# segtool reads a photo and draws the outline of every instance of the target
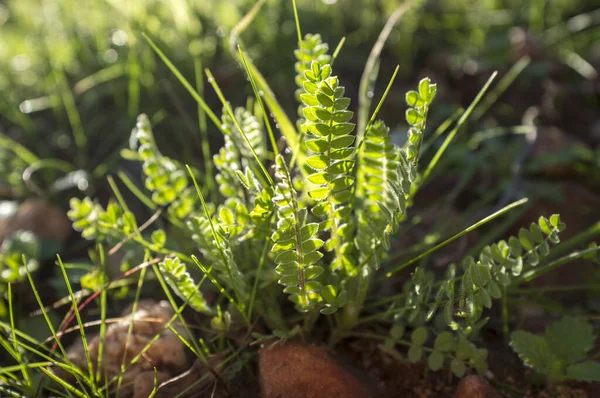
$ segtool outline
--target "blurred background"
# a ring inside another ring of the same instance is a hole
[[[210,1],[188,0],[6,0],[0,3],[0,268],[3,282],[24,279],[19,253],[27,253],[32,269],[53,259],[57,251],[67,258],[85,258],[87,244],[73,234],[65,216],[70,197],[92,196],[105,203],[111,193],[105,177],[122,171],[139,183],[139,167],[123,158],[137,114],[146,113],[152,121],[161,152],[202,169],[202,144],[197,104],[142,38],[142,31],[152,37],[186,78],[195,84],[213,110],[220,114],[220,102],[199,74],[205,66],[211,69],[229,101],[235,106],[244,105],[252,90],[229,48],[230,32],[256,2],[248,0]],[[443,123],[469,104],[492,73],[500,72],[491,92],[478,107],[415,202],[421,212],[412,221],[415,242],[423,239],[420,231],[437,231],[424,240],[430,244],[516,198],[529,195],[531,202],[495,233],[501,234],[540,215],[560,212],[572,236],[583,231],[587,240],[600,233],[600,87],[600,5],[597,0],[414,0],[410,9],[396,24],[384,46],[379,69],[379,80],[370,95],[379,98],[397,64],[401,71],[380,113],[400,141],[404,139],[404,93],[426,75],[438,84],[438,94],[428,120],[424,159],[430,158],[443,139]],[[320,33],[332,52],[342,37],[347,38],[334,66],[356,108],[359,82],[368,56],[389,15],[404,2],[397,0],[297,0],[303,33]],[[253,22],[242,34],[242,42],[291,118],[296,114],[294,56],[297,41],[291,0],[267,0]],[[219,132],[208,126],[210,153],[215,153],[223,142]],[[453,247],[447,262],[467,250]],[[55,273],[43,270],[38,277],[49,276],[53,282]],[[486,240],[474,241],[478,247],[495,237],[486,235]],[[0,299],[0,317],[6,313]],[[589,274],[600,281],[600,272]]]

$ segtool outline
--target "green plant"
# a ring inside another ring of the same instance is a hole
[[[20,230],[5,239],[0,246],[0,318],[5,318],[8,312],[4,301],[4,296],[6,293],[6,287],[8,283],[16,283],[24,281],[28,272],[33,272],[37,270],[39,266],[40,244],[35,235],[29,231]]]
[[[543,335],[538,335],[523,331],[516,331],[511,334],[510,344],[525,364],[531,367],[536,371],[546,376],[549,382],[559,382],[565,380],[600,381],[600,362],[586,360],[588,354],[593,348],[597,337],[593,326],[580,319],[569,316],[565,316],[547,327]]]
[[[115,198],[104,207],[90,197],[71,199],[69,216],[82,236],[114,251],[129,242],[136,246],[139,265],[126,273],[139,272],[134,308],[145,283],[159,283],[175,312],[169,323],[179,319],[186,333],[177,335],[201,362],[207,363],[207,356],[235,351],[227,360],[235,361],[248,342],[239,338],[241,331],[260,340],[316,335],[328,337],[332,346],[351,336],[382,340],[381,350],[404,359],[403,346],[410,362],[427,358],[428,367],[436,372],[446,365],[457,376],[462,377],[470,367],[483,374],[487,368],[487,349],[477,346],[478,331],[490,320],[483,314],[512,287],[535,278],[556,266],[554,262],[541,263],[565,226],[557,215],[541,218],[514,237],[484,247],[476,257],[466,256],[458,265],[450,264],[442,276],[425,262],[415,264],[452,241],[525,203],[526,199],[515,201],[400,265],[389,254],[395,233],[408,233],[407,212],[455,135],[473,112],[491,84],[494,74],[462,115],[426,167],[419,165],[428,118],[438,86],[426,77],[405,95],[407,129],[403,145],[393,145],[389,127],[377,117],[396,75],[397,69],[373,112],[366,101],[359,112],[369,117],[363,127],[356,127],[350,99],[332,67],[335,57],[326,54],[328,48],[317,35],[302,35],[298,24],[297,76],[295,80],[299,114],[295,124],[286,116],[265,80],[240,43],[233,54],[243,66],[255,95],[244,107],[231,107],[209,69],[204,70],[223,107],[219,118],[152,39],[146,36],[148,43],[198,103],[200,109],[223,135],[225,144],[213,158],[216,176],[161,153],[149,117],[140,114],[131,135],[130,148],[122,153],[141,163],[144,176],[142,189],[121,172],[121,181],[153,214],[141,224],[111,177],[109,181]],[[121,383],[121,375],[101,386],[88,356],[88,374],[71,363],[52,323],[46,319],[59,351],[38,352],[28,344],[36,341],[16,332],[13,325],[2,327],[15,345],[45,360],[36,365],[64,389],[78,396],[105,396]],[[187,306],[210,318],[210,326],[192,334],[180,312]],[[380,287],[396,282],[394,274],[411,266],[413,272],[401,291],[383,297]],[[64,265],[59,257],[58,264],[63,273],[79,329],[85,347],[86,333]],[[46,368],[53,363],[77,380],[85,394]],[[0,374],[27,373],[18,348],[9,349],[17,364]],[[276,123],[290,148],[281,148],[271,123]],[[563,263],[599,250],[592,248],[560,259]],[[104,301],[111,280],[95,293]],[[104,251],[98,248],[98,268],[105,268]],[[105,304],[101,306],[101,323],[106,322]],[[47,315],[32,282],[43,316]],[[141,351],[123,370],[143,356]],[[366,78],[375,80],[376,71]]]
[[[258,92],[264,82],[241,50],[238,54],[256,93],[257,107],[232,109],[214,80],[210,81],[224,105],[220,124],[214,114],[208,114],[225,136],[225,145],[214,158],[221,201],[206,203],[204,198],[215,195],[196,182],[196,173],[187,168],[198,196],[192,197],[185,166],[161,154],[155,142],[149,120],[142,114],[131,136],[146,176],[145,185],[152,197],[138,192],[139,199],[155,208],[167,207],[168,220],[202,253],[200,258],[170,249],[162,229],[145,236],[130,214],[104,210],[88,201],[73,201],[71,216],[87,238],[103,239],[112,231],[117,239],[132,238],[151,252],[169,256],[158,267],[175,292],[202,313],[213,314],[197,290],[188,269],[197,267],[223,296],[211,323],[215,332],[224,337],[230,330],[251,325],[258,314],[269,324],[290,328],[289,320],[281,323],[282,309],[275,310],[278,295],[286,294],[303,317],[303,333],[310,333],[320,314],[331,317],[332,344],[350,335],[363,318],[372,285],[380,282],[375,277],[386,257],[391,235],[398,230],[421,182],[418,161],[429,109],[436,95],[436,86],[427,78],[420,81],[417,90],[406,93],[408,133],[404,146],[391,144],[387,126],[376,117],[385,95],[362,132],[354,133],[350,101],[323,52],[328,48],[316,36],[308,35],[300,42],[300,49],[319,47],[319,51],[298,51],[297,97],[300,102],[297,136],[303,144],[281,153],[276,146],[266,107],[278,112],[273,102],[264,103]],[[487,352],[470,341],[487,321],[482,315],[510,284],[535,271],[540,257],[549,254],[549,242],[556,243],[564,226],[556,215],[520,231],[519,237],[485,247],[477,259],[466,257],[459,266],[451,265],[445,277],[438,279],[424,267],[417,265],[401,296],[386,300],[388,308],[374,312],[374,322],[393,322],[390,338],[386,338],[386,351],[394,351],[396,343],[410,345],[409,360],[418,361],[427,350],[429,367],[437,371],[447,361],[454,373],[461,377],[469,366],[484,372]],[[430,331],[428,324],[439,311],[451,331]],[[85,216],[81,202],[97,207],[98,217]],[[480,225],[525,202],[520,201],[483,220]],[[84,233],[91,226],[100,231],[109,227],[103,235]],[[266,162],[274,158],[274,176],[267,172]],[[148,39],[163,60],[178,73],[155,44]],[[387,269],[387,278],[410,263]],[[432,349],[424,346],[432,334],[436,336]],[[264,143],[270,140],[273,152],[269,154]],[[401,337],[412,329],[409,343]],[[111,227],[103,222],[111,212]],[[263,294],[257,294],[258,286],[267,287]],[[195,96],[203,107],[207,106],[201,98]]]

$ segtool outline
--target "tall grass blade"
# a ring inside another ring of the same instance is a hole
[[[479,92],[473,101],[461,116],[453,130],[448,135],[428,165],[422,176],[421,183],[427,179],[439,161],[441,157],[462,126],[473,111],[497,75],[497,72],[494,72],[487,81],[486,83]]]
[[[358,113],[357,132],[357,142],[361,140],[366,130],[367,119],[371,103],[371,93],[377,78],[379,58],[384,45],[392,30],[395,25],[399,20],[413,5],[413,1],[407,1],[396,9],[388,19],[369,55],[359,85]]]
[[[432,248],[408,261],[397,267],[393,270],[386,273],[385,277],[390,277],[394,274],[411,265],[423,258],[436,251],[457,239],[466,234],[491,221],[509,211],[526,203],[528,201],[527,197],[510,204],[470,226]]]

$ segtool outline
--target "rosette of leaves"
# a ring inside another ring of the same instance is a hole
[[[555,322],[547,327],[543,335],[538,335],[523,331],[516,331],[511,334],[510,344],[526,365],[531,367],[536,371],[546,376],[549,382],[558,382],[569,379],[575,380],[600,382],[600,362],[587,360],[588,354],[594,347],[596,336],[593,326],[582,320],[567,315],[559,321]]]
[[[190,188],[186,170],[177,162],[161,154],[156,144],[147,115],[143,114],[138,117],[136,126],[132,132],[132,138],[139,142],[138,153],[143,162],[142,167],[146,176],[145,183],[146,188],[152,192],[152,201],[159,206],[169,206],[169,212],[179,219],[185,219],[194,209],[197,201],[194,191]]]
[[[306,106],[301,99],[301,95],[307,92],[304,85],[308,80],[304,73],[310,69],[312,62],[317,62],[320,66],[324,66],[330,63],[331,57],[327,54],[328,50],[328,43],[323,43],[320,34],[307,34],[299,44],[299,48],[293,51],[297,61],[295,64],[295,70],[297,73],[295,81],[298,88],[295,93],[296,99],[300,104],[298,108],[298,114],[299,118],[297,122],[298,128],[301,129],[304,122],[305,122],[303,110]]]
[[[355,125],[349,122],[354,113],[347,110],[351,100],[344,96],[344,88],[339,85],[338,78],[331,75],[331,66],[327,64],[323,66],[313,60],[310,70],[304,72],[307,80],[304,85],[307,92],[300,96],[306,106],[303,110],[306,120],[303,125],[309,137],[304,143],[311,154],[305,161],[312,171],[308,178],[312,186],[308,186],[308,196],[318,202],[312,209],[313,214],[325,219],[319,228],[323,231],[329,231],[331,235],[324,246],[326,251],[333,251],[334,257],[330,267],[334,270],[342,270],[349,275],[356,275],[356,262],[352,255],[354,226],[349,217],[351,210],[348,204],[354,179],[352,171],[354,166],[354,149],[353,145],[355,137],[351,135]]]
[[[284,293],[289,294],[289,298],[300,312],[306,312],[313,308],[321,301],[320,296],[322,285],[316,280],[324,271],[323,267],[315,265],[324,255],[318,250],[323,246],[324,242],[316,236],[319,229],[319,223],[307,223],[307,210],[299,207],[295,190],[287,167],[282,156],[278,155],[276,159],[276,174],[277,182],[273,199],[276,206],[277,222],[277,229],[271,237],[274,243],[271,250],[275,255],[276,271],[280,278],[277,282],[285,286]]]

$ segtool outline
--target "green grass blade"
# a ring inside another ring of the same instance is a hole
[[[120,362],[120,372],[117,378],[117,396],[119,396],[119,392],[122,384],[123,376],[125,372],[125,362],[126,356],[129,351],[128,346],[129,346],[131,337],[133,333],[135,317],[134,315],[137,311],[141,293],[147,270],[145,266],[141,271],[139,277],[136,289],[136,291],[131,311],[131,315],[127,331],[127,334],[125,342],[125,347]],[[148,260],[147,255],[144,261]]]
[[[22,160],[29,165],[33,164],[40,160],[35,154],[30,151],[25,147],[16,141],[2,133],[0,133],[0,146],[7,149],[11,150],[14,154]]]
[[[205,184],[214,202],[216,198],[217,192],[217,186],[214,175],[212,158],[208,133],[207,128],[206,113],[200,105],[198,105],[198,122],[200,134],[202,152],[204,164]],[[196,86],[196,90],[202,98],[204,95],[204,79],[201,57],[196,57],[194,60],[194,66]]]
[[[156,394],[158,390],[158,385],[157,368],[155,367],[153,367],[154,376],[153,379],[153,388],[148,398],[153,398]]]
[[[293,8],[295,23],[297,33],[298,43],[299,46],[302,41],[302,35],[301,30],[298,13],[296,2],[296,0],[292,0]]]
[[[268,132],[268,135],[274,154],[278,154],[278,150],[275,137],[274,136],[268,116],[268,114],[253,76],[249,68],[247,63],[243,51],[240,45],[238,48],[239,55],[248,77],[250,81],[256,98],[261,108],[262,112],[263,119]]]
[[[58,347],[65,358],[68,358],[65,349],[57,335],[54,327],[46,311],[45,307],[42,302],[40,296],[34,283],[30,273],[27,268],[25,259],[23,257],[23,264],[27,274],[28,279],[33,291],[35,297],[42,314],[53,337]]]
[[[547,264],[542,266],[538,266],[530,271],[523,273],[520,277],[515,279],[515,283],[522,283],[529,282],[544,274],[551,271],[556,268],[563,265],[575,260],[596,252],[600,250],[600,246],[578,251],[576,251],[564,256],[557,259]]]
[[[78,390],[69,383],[57,376],[52,372],[46,369],[46,367],[40,367],[40,369],[44,374],[52,379],[59,384],[69,392],[74,394],[79,397],[84,398],[89,398],[89,396]]]
[[[370,53],[361,78],[359,86],[358,112],[357,133],[357,141],[360,142],[366,130],[367,117],[371,104],[371,98],[368,92],[372,92],[374,84],[377,78],[379,58],[381,54],[383,47],[393,28],[399,20],[413,5],[413,1],[407,1],[396,9],[388,19]]]
[[[531,60],[528,56],[524,56],[516,62],[489,93],[481,103],[482,104],[473,111],[473,120],[479,120],[481,117],[498,99],[514,81],[526,67],[530,64]]]
[[[194,262],[203,273],[219,291],[229,302],[235,306],[239,306],[236,301],[222,286],[212,275],[212,267],[208,268],[201,263],[195,255],[190,256]]]
[[[76,95],[81,95],[90,90],[101,84],[114,80],[124,75],[126,71],[124,65],[120,64],[114,64],[98,71],[80,80],[74,85],[73,90]]]
[[[477,149],[482,142],[499,137],[510,135],[526,135],[532,133],[535,127],[530,125],[516,125],[518,126],[506,127],[496,127],[479,131],[472,134],[467,143],[468,147],[472,150]]]
[[[135,184],[123,171],[119,171],[117,174],[118,177],[134,196],[150,209],[152,210],[156,210],[157,206],[151,199],[151,198],[144,194]]]
[[[232,272],[223,249],[219,243],[218,236],[215,229],[212,217],[207,206],[203,195],[198,184],[194,175],[189,165],[186,165],[189,174],[192,179],[198,195],[201,201],[205,215],[208,221],[212,231],[213,237],[217,243],[218,248],[224,263],[226,266],[229,278],[232,282],[232,285],[236,299],[236,304],[242,313],[243,315],[244,313],[243,309],[244,307],[239,291],[235,286],[235,279]],[[201,264],[196,260],[193,261],[198,265]],[[194,256],[191,257],[194,259]]]
[[[83,128],[81,117],[77,108],[76,102],[72,91],[68,84],[66,77],[63,71],[55,70],[53,74],[60,93],[60,96],[67,114],[67,117],[70,123],[75,144],[78,150],[77,161],[78,167],[85,168],[87,160],[87,137]]]
[[[85,331],[84,325],[81,318],[76,299],[73,292],[68,276],[60,255],[57,255],[57,260],[63,276],[69,295],[71,299],[72,307],[75,314],[79,329],[82,340],[85,355],[88,368],[88,373],[90,384],[93,390],[96,390],[96,386],[91,357],[89,352],[89,348]]]
[[[232,29],[230,34],[229,45],[229,51],[233,58],[236,58],[237,49],[239,42],[239,38],[242,32],[251,24],[261,8],[265,2],[265,0],[258,0],[253,6],[239,21]]]
[[[261,160],[258,156],[244,131],[240,125],[237,119],[234,114],[230,104],[226,100],[216,80],[208,68],[204,70],[208,78],[208,79],[227,112],[233,121],[236,127],[244,139],[263,174],[271,187],[274,187],[274,183],[270,175],[263,164]],[[256,176],[259,177],[259,172]]]
[[[260,278],[265,261],[265,259],[268,253],[268,248],[271,243],[270,239],[267,239],[263,247],[257,270],[257,272],[251,295],[250,301],[248,309],[248,316],[247,314],[248,319],[251,319],[253,309],[260,279]]]
[[[102,376],[100,373],[100,369],[102,369],[102,360],[104,352],[106,335],[106,322],[107,292],[107,288],[102,288],[100,295],[100,312],[101,310],[100,321],[101,319],[99,334],[98,357],[97,364],[96,381],[99,382]],[[98,243],[97,248],[100,258],[101,272],[104,273],[106,272],[106,260],[104,248],[102,244]],[[106,377],[105,380],[106,383]]]
[[[142,35],[152,48],[190,94],[197,102],[218,129],[223,132],[220,120],[208,106],[201,96],[197,93],[188,81],[153,41],[143,32]]]
[[[13,339],[14,347],[15,359],[18,363],[22,365],[21,372],[26,383],[29,389],[33,388],[32,387],[32,382],[27,368],[18,348],[18,342],[15,325],[14,318],[12,296],[12,284],[8,281],[7,287],[8,301],[9,313],[9,317],[11,329],[11,334]]]
[[[372,125],[376,118],[394,82],[396,77],[399,70],[399,65],[397,65],[391,78],[379,102],[378,103],[376,108],[372,115],[366,128],[369,128],[370,125]]]
[[[143,357],[143,356],[157,340],[161,337],[163,332],[167,329],[179,318],[187,333],[190,333],[187,325],[181,315],[184,309],[188,306],[191,296],[188,296],[184,302],[179,307],[175,308],[175,312],[165,324],[162,329],[152,337],[140,351],[125,367],[121,374],[125,372],[139,360]],[[156,274],[157,272],[157,277],[161,286],[166,292],[168,297],[171,295],[165,282],[164,284],[164,279],[160,273],[158,267],[152,268]],[[197,353],[199,359],[206,364],[207,363],[207,358],[204,354],[205,351],[199,348],[192,350],[196,355]],[[100,390],[102,392],[107,391],[109,386],[117,380],[117,376],[104,385]],[[195,289],[200,289],[206,277],[205,275],[199,283],[195,285]]]
[[[434,247],[408,261],[399,266],[393,270],[386,273],[385,277],[389,277],[434,252],[466,234],[491,221],[505,213],[513,209],[526,203],[529,199],[525,198],[514,202],[506,206],[481,220],[442,242]]]
[[[471,114],[497,75],[497,72],[494,72],[487,81],[483,88],[479,92],[473,101],[461,116],[453,130],[448,135],[430,162],[422,176],[421,185],[428,178],[451,142],[467,119]]]
[[[425,153],[441,135],[445,133],[450,126],[461,116],[464,111],[463,107],[459,107],[453,114],[441,123],[431,136],[422,146],[421,152]]]
[[[287,143],[290,148],[296,148],[300,141],[298,132],[277,100],[271,88],[265,79],[247,54],[244,54],[247,68],[252,76],[264,100],[279,128]],[[242,63],[238,53],[238,47],[239,37],[254,19],[260,9],[265,2],[264,0],[259,0],[231,31],[230,40],[230,46],[229,50],[232,55],[238,62]],[[300,161],[304,161],[305,155],[301,152],[298,156]],[[305,170],[300,170],[305,174]]]
[[[346,37],[342,37],[342,38],[336,47],[333,53],[331,58],[330,65],[333,67],[334,62],[339,54],[346,40]]]

